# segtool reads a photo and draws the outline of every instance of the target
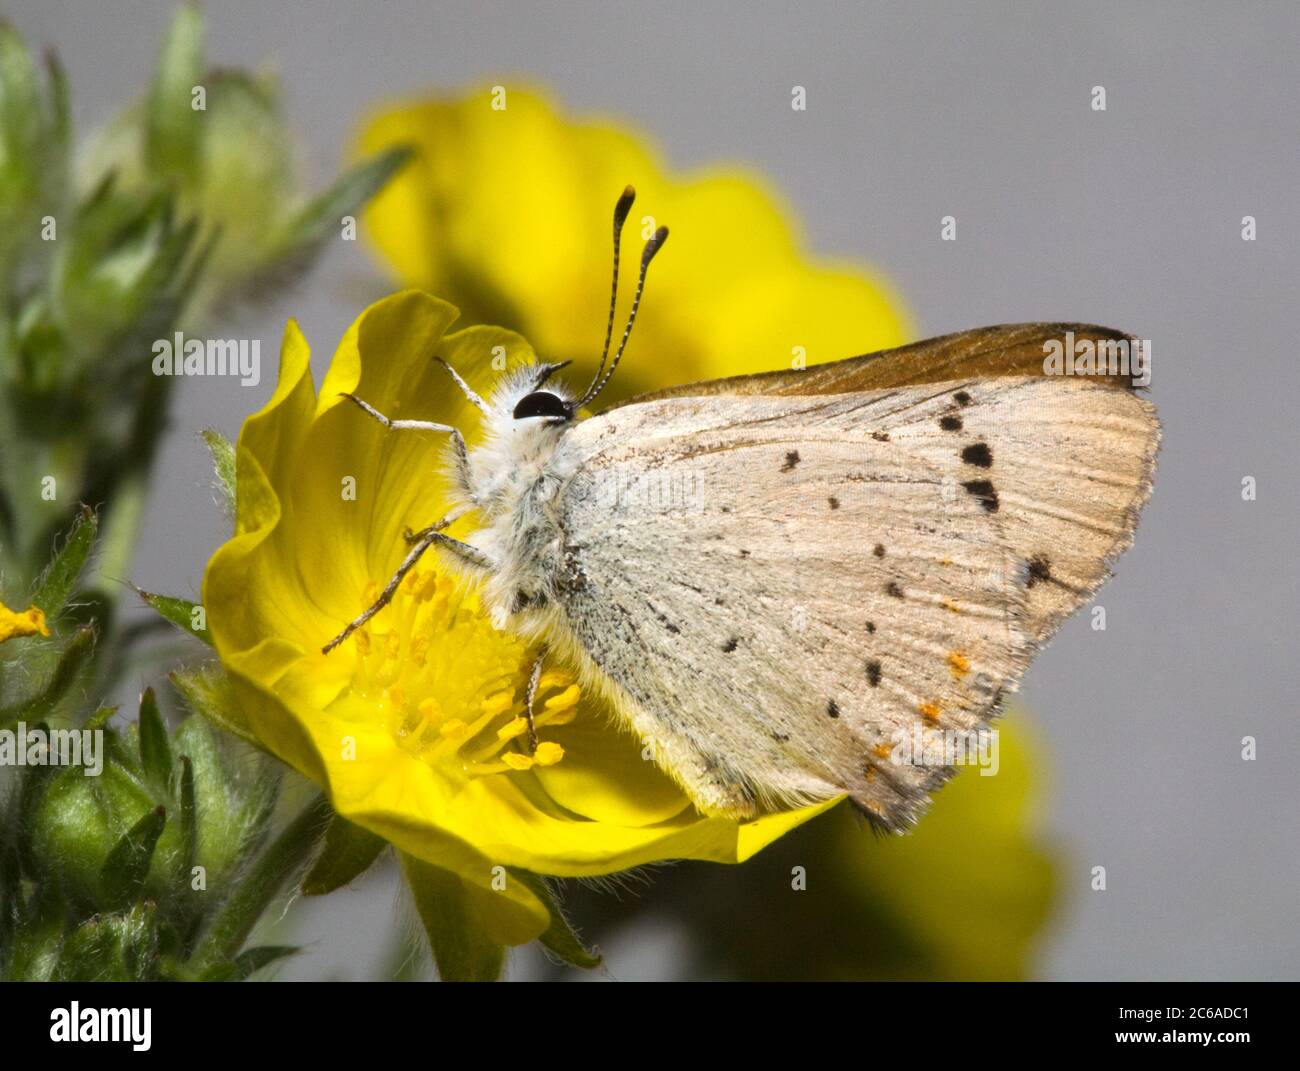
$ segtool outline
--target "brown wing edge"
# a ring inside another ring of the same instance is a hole
[[[995,325],[944,335],[892,349],[794,370],[784,369],[685,384],[638,395],[614,405],[610,409],[668,398],[719,395],[815,395],[860,392],[971,378],[1003,376],[1044,376],[1044,345],[1051,339],[1064,340],[1068,331],[1077,341],[1136,343],[1136,336],[1094,324],[1043,322]],[[1087,378],[1131,391],[1140,389],[1129,375],[1094,375]]]

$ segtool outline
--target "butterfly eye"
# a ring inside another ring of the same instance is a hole
[[[513,416],[515,420],[533,417],[549,417],[567,420],[572,419],[572,413],[565,401],[555,394],[544,391],[535,391],[522,398],[517,404],[513,412]]]

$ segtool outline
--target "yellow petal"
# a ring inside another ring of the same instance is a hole
[[[448,335],[458,309],[419,291],[401,292],[366,309],[343,337],[317,397],[311,381],[306,342],[294,323],[285,331],[279,383],[270,403],[246,422],[237,449],[237,534],[210,561],[203,588],[211,631],[251,730],[271,750],[325,787],[338,812],[493,896],[490,873],[502,864],[558,875],[598,875],[673,857],[737,862],[836,801],[741,823],[699,814],[678,786],[561,670],[544,677],[546,739],[533,757],[508,751],[500,759],[514,773],[475,775],[455,749],[477,721],[510,712],[527,679],[528,645],[507,633],[459,631],[483,616],[476,599],[429,564],[405,588],[406,624],[394,604],[375,618],[375,650],[363,656],[364,636],[324,657],[319,647],[366,607],[406,552],[402,530],[425,526],[444,514],[450,500],[444,435],[388,431],[339,395],[352,392],[388,416],[453,424],[475,441],[481,418],[430,355],[442,355],[479,393],[489,393],[502,368],[533,361],[533,342],[551,359],[578,358],[575,381],[591,370],[604,320],[608,280],[608,218],[613,199],[629,180],[640,192],[626,235],[631,244],[661,222],[673,227],[673,239],[656,262],[650,298],[610,399],[646,387],[840,357],[904,341],[907,328],[899,305],[882,282],[856,266],[810,263],[782,204],[764,185],[737,171],[683,179],[667,173],[653,149],[610,124],[568,121],[540,96],[511,87],[507,111],[494,112],[486,93],[392,110],[378,117],[364,136],[368,152],[402,141],[417,144],[419,156],[376,200],[368,218],[375,238],[407,281],[453,293],[471,321],[490,320],[525,329],[528,338],[499,327],[473,326]],[[413,701],[429,725],[394,733],[392,710],[366,690],[372,684]],[[514,903],[515,936],[545,924],[532,904]],[[411,619],[443,612],[447,627],[411,635]],[[476,636],[469,646],[447,639],[449,634]],[[453,535],[476,523],[468,517],[449,529]],[[442,681],[424,695],[418,681]]]

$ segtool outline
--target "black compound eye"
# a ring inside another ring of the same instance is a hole
[[[514,419],[521,419],[533,417],[554,417],[566,420],[571,419],[572,414],[566,402],[555,394],[543,391],[535,391],[522,398],[517,404],[513,412]]]

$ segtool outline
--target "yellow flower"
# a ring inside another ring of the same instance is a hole
[[[0,602],[0,644],[14,638],[36,635],[50,636],[43,611],[33,606],[22,612],[14,612]]]
[[[446,303],[413,290],[385,299],[366,310],[344,336],[318,394],[310,375],[308,345],[294,322],[285,330],[277,389],[268,404],[244,423],[237,446],[236,534],[210,559],[203,586],[211,636],[233,681],[244,727],[271,751],[327,789],[336,811],[412,855],[456,873],[491,907],[491,932],[501,943],[518,944],[536,937],[546,925],[547,909],[519,881],[494,894],[494,868],[503,866],[562,876],[600,875],[675,857],[737,862],[833,803],[739,823],[698,813],[672,781],[560,670],[544,673],[538,703],[539,748],[530,757],[521,740],[524,689],[532,655],[516,636],[493,629],[474,592],[429,565],[405,580],[393,604],[327,657],[320,648],[373,599],[405,554],[404,529],[425,526],[446,512],[445,436],[384,429],[339,398],[353,390],[386,415],[455,424],[473,441],[478,415],[430,357],[437,352],[481,391],[491,387],[493,347],[503,347],[510,363],[534,360],[529,343],[511,331],[481,326],[446,334],[458,311]]]
[[[689,178],[668,175],[645,140],[608,125],[565,121],[540,95],[508,85],[502,111],[486,89],[456,100],[426,100],[379,112],[365,128],[358,147],[366,156],[403,143],[416,147],[416,157],[371,203],[365,217],[370,234],[403,283],[453,297],[472,321],[504,324],[525,334],[548,360],[575,360],[574,380],[594,371],[606,323],[611,251],[611,208],[629,182],[638,192],[627,229],[625,265],[635,273],[638,234],[646,240],[660,223],[671,227],[671,237],[655,262],[628,354],[603,398],[607,402],[647,389],[706,378],[825,362],[902,344],[910,333],[901,305],[883,280],[855,264],[809,263],[778,199],[752,176],[735,167]]]

